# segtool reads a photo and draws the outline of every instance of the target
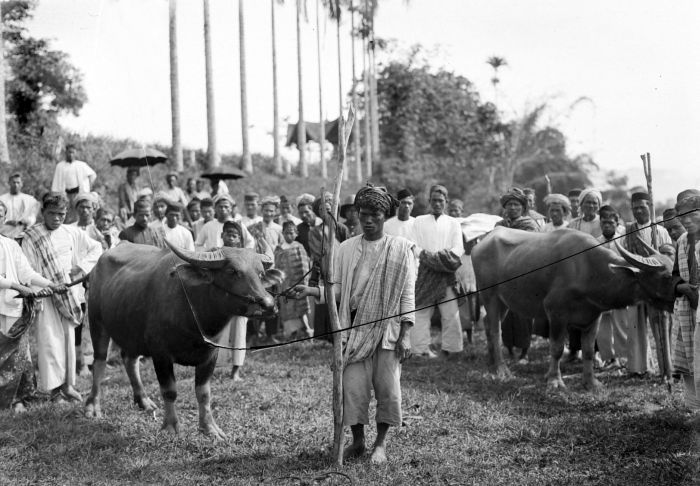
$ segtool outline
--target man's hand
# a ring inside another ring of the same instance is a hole
[[[51,290],[52,293],[60,294],[64,294],[68,291],[68,287],[65,286],[67,285],[61,284],[53,284],[48,287],[47,288]]]
[[[20,284],[13,284],[11,288],[19,293],[19,295],[23,298],[25,298],[30,297],[34,295],[32,290],[30,288]]]
[[[687,283],[681,283],[676,286],[676,291],[681,294],[687,297],[690,302],[691,308],[697,309],[698,305],[698,286]]]
[[[119,216],[125,224],[128,219],[128,211],[126,207],[123,207],[119,209]]]
[[[41,289],[35,293],[34,294],[35,297],[47,297],[53,294],[54,290],[50,287],[46,287]]]
[[[409,334],[402,329],[396,344],[395,350],[397,357],[401,363],[407,359],[411,356],[411,347],[410,338]]]
[[[303,285],[297,285],[288,291],[288,297],[292,299],[299,300],[310,296],[313,297],[319,297],[320,295],[319,289],[316,287],[311,287]]]

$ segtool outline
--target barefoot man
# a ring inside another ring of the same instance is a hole
[[[361,456],[365,451],[365,437],[364,428],[369,422],[368,412],[372,388],[377,401],[377,437],[371,457],[373,463],[386,462],[386,436],[390,426],[400,426],[402,421],[400,380],[401,362],[410,355],[410,330],[413,325],[415,270],[414,257],[412,251],[413,244],[404,238],[387,235],[383,230],[384,223],[396,202],[383,188],[367,186],[358,191],[355,200],[363,233],[340,243],[334,262],[336,298],[339,302],[339,316],[341,328],[353,328],[348,332],[342,333],[345,368],[343,374],[344,425],[350,425],[354,441],[345,451],[345,458]],[[300,286],[294,288],[293,297],[299,299],[310,296],[324,300],[323,287]]]

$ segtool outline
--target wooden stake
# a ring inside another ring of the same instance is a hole
[[[334,289],[335,279],[332,263],[335,255],[336,241],[335,237],[341,187],[345,163],[347,143],[355,118],[354,106],[350,106],[347,124],[341,112],[338,129],[338,166],[334,185],[331,218],[324,218],[328,223],[328,232],[323,234],[325,251],[322,260],[322,274],[324,278],[324,287],[331,328],[333,332],[333,360],[332,364],[333,376],[333,400],[334,434],[333,457],[336,465],[341,466],[343,462],[343,400],[342,377],[344,364],[343,360],[340,330],[340,325]],[[325,214],[325,204],[320,204],[321,210]],[[322,191],[322,199],[325,192],[325,187]]]
[[[647,153],[640,156],[643,162],[643,166],[649,199],[650,211],[650,215],[652,226],[651,241],[652,239],[652,247],[658,250],[658,244],[656,226],[652,223],[656,223],[656,216],[653,196],[652,181],[651,160],[650,153]]]

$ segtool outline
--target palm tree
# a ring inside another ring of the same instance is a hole
[[[498,72],[499,68],[507,65],[505,58],[494,55],[488,58],[486,62],[493,68],[494,74],[491,80],[494,90],[494,103],[496,102],[497,96],[497,86],[500,81],[498,76]]]
[[[351,40],[352,74],[351,99],[354,106],[357,107],[357,94],[356,90],[357,82],[355,60],[355,13],[354,0],[350,0],[351,28]],[[356,171],[356,182],[362,182],[362,161],[361,156],[360,137],[356,134],[360,133],[353,127],[354,132],[353,141],[353,148]]]
[[[283,170],[282,161],[280,153],[279,138],[279,119],[278,96],[277,71],[276,27],[275,16],[275,1],[282,3],[284,0],[271,0],[271,16],[272,38],[272,71],[273,93],[273,157],[276,174],[282,174]],[[290,170],[289,164],[285,164],[284,173],[289,174]]]
[[[204,18],[205,61],[206,91],[207,119],[208,140],[207,159],[209,168],[214,168],[219,167],[221,163],[221,159],[217,149],[216,136],[216,131],[215,110],[213,80],[211,49],[210,20],[209,7],[209,0],[203,0]]]
[[[320,0],[316,0],[316,33],[318,72],[318,84],[319,102],[320,124],[320,156],[321,176],[324,180],[328,176],[324,150],[325,142],[325,123],[323,105],[322,74],[322,60],[320,38],[320,23],[319,6]]]
[[[249,146],[248,128],[247,96],[246,73],[245,38],[244,0],[239,0],[239,42],[240,82],[241,112],[242,144],[242,160],[243,170],[248,173],[253,173],[253,168]]]
[[[298,92],[299,98],[298,103],[299,118],[297,126],[297,145],[299,152],[299,171],[301,177],[308,177],[308,170],[306,162],[306,132],[304,119],[303,102],[303,77],[302,73],[303,69],[302,59],[301,36],[301,28],[302,2],[305,0],[296,0],[296,20],[297,42],[298,79]]]
[[[5,90],[5,79],[4,46],[3,33],[4,35],[4,28],[1,15],[0,17],[0,164],[6,165],[10,163],[9,151],[7,138],[6,117]]]
[[[177,15],[176,8],[177,0],[170,0],[169,5],[169,40],[170,62],[171,111],[172,150],[175,170],[181,173],[184,169],[183,154],[181,140],[180,113],[179,92],[178,58],[177,45]]]

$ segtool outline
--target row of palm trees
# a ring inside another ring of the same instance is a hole
[[[321,47],[320,30],[322,13],[327,13],[336,24],[337,34],[338,65],[339,113],[344,110],[346,96],[343,90],[341,40],[341,19],[345,11],[351,18],[352,53],[352,83],[350,89],[350,101],[355,107],[359,105],[358,87],[362,84],[364,115],[362,122],[363,136],[355,136],[351,153],[355,162],[354,177],[359,181],[372,174],[372,163],[378,158],[379,148],[374,23],[379,0],[311,0],[316,2],[316,44],[318,67],[319,112],[321,123],[321,134],[325,134],[323,95],[323,79],[321,69]],[[169,0],[170,65],[173,161],[177,171],[183,170],[183,160],[180,127],[177,40],[177,0]],[[204,19],[206,97],[208,134],[207,163],[210,170],[221,166],[216,140],[216,123],[212,71],[210,19],[210,0],[203,0]],[[308,165],[306,157],[306,129],[304,119],[302,56],[305,52],[301,41],[302,25],[306,17],[307,0],[296,0],[297,59],[299,94],[297,136],[297,146],[299,153],[298,172],[303,177],[308,177]],[[239,41],[242,147],[242,169],[252,174],[253,168],[248,139],[248,110],[246,84],[245,27],[244,0],[239,0]],[[275,170],[280,174],[291,174],[291,168],[288,161],[283,161],[280,152],[280,125],[278,105],[277,78],[276,20],[275,13],[277,6],[284,4],[284,0],[270,0],[270,10],[272,41],[273,127],[273,155]],[[356,43],[358,39],[362,44],[362,80],[358,79],[356,64]],[[320,152],[321,175],[325,178],[329,174],[322,144]],[[364,168],[361,144],[361,137],[364,141]],[[349,171],[345,169],[344,174],[347,179]]]

